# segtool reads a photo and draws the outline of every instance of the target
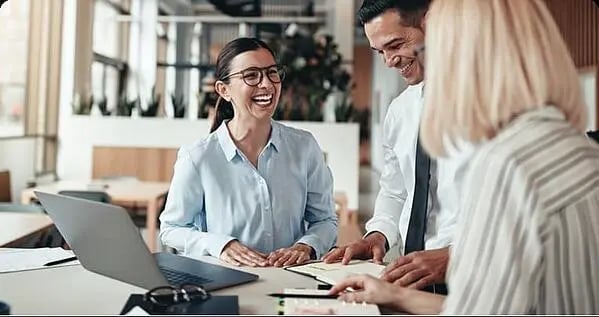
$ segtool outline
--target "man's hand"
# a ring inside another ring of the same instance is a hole
[[[432,284],[444,283],[449,257],[449,247],[439,249],[413,252],[405,256],[400,257],[386,267],[383,272],[381,279],[405,287],[417,289],[421,289]]]
[[[278,267],[286,266],[294,264],[300,264],[310,260],[310,256],[312,252],[312,247],[302,243],[297,243],[289,248],[282,248],[274,251],[270,253],[267,257],[268,264]]]
[[[228,263],[236,266],[245,265],[254,267],[258,266],[263,267],[269,265],[266,259],[266,255],[247,247],[236,240],[231,240],[224,248],[220,255],[220,259]]]
[[[360,259],[373,259],[374,263],[381,264],[385,253],[386,238],[381,232],[375,232],[356,242],[343,247],[336,248],[327,253],[323,258],[324,263],[331,263],[341,261],[344,266],[349,263],[351,259],[355,258]]]

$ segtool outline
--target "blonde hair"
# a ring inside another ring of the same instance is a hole
[[[443,156],[446,152],[447,140],[454,144],[459,139],[474,142],[492,138],[514,118],[525,111],[551,105],[558,107],[573,126],[583,132],[586,124],[586,115],[578,75],[568,50],[550,13],[541,0],[443,0],[433,1],[426,23],[426,58],[425,107],[421,125],[421,136],[425,149],[434,156]]]

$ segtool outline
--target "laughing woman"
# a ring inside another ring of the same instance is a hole
[[[271,119],[279,100],[284,71],[275,61],[274,53],[264,42],[253,38],[238,38],[228,43],[217,58],[215,88],[220,97],[216,107],[216,116],[209,135],[192,145],[182,147],[179,151],[165,209],[161,216],[160,238],[163,243],[190,257],[212,255],[234,265],[263,266],[281,266],[299,263],[319,257],[336,243],[337,222],[334,209],[332,178],[319,145],[309,132],[288,127]]]

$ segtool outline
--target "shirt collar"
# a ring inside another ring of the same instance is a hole
[[[273,149],[278,152],[281,142],[280,132],[280,128],[279,124],[275,121],[271,119],[271,133],[270,138],[266,146],[272,145]]]
[[[227,160],[230,161],[237,155],[238,148],[236,146],[230,135],[227,126],[227,122],[230,120],[224,120],[216,131],[219,142]],[[280,145],[281,140],[280,133],[280,128],[278,124],[273,120],[271,120],[271,134],[270,138],[265,147],[272,145],[273,149],[278,152],[278,148]]]
[[[418,89],[419,95],[419,96],[422,100],[424,97],[424,81],[422,81],[416,85]]]
[[[237,148],[230,136],[226,123],[228,122],[228,120],[224,120],[216,131],[217,137],[223,151],[227,160],[230,161],[234,158],[237,153]]]

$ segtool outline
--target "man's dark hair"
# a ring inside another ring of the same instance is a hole
[[[416,27],[420,27],[420,23],[422,18],[428,10],[431,0],[364,0],[358,12],[358,18],[361,24],[364,25],[387,10],[397,10],[401,18],[401,23],[406,26]]]
[[[0,0],[0,6],[1,8],[3,4],[9,0]]]

